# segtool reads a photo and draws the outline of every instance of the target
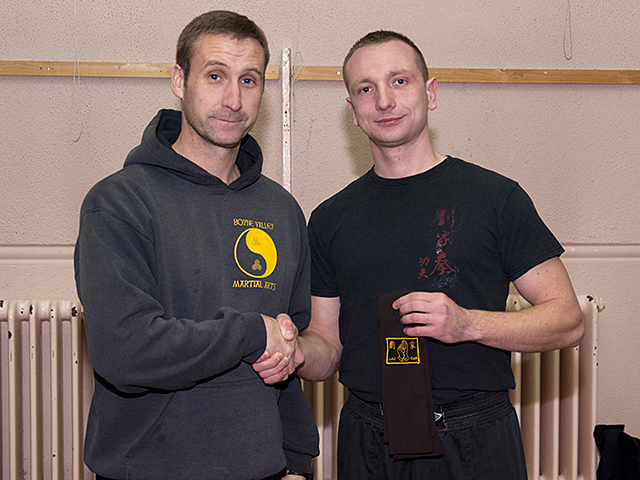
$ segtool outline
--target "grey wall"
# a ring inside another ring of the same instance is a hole
[[[211,8],[229,8],[251,16],[266,30],[272,51],[272,64],[279,64],[281,49],[292,48],[296,65],[339,65],[352,42],[370,30],[385,28],[403,31],[421,47],[431,68],[640,69],[640,4],[635,0],[586,0],[582,2],[529,0],[515,2],[454,0],[428,2],[280,1],[190,1],[26,2],[7,0],[0,12],[0,60],[111,62],[173,62],[176,37],[190,19]],[[565,260],[578,293],[599,295],[606,305],[600,324],[599,423],[626,423],[628,433],[640,437],[639,388],[635,373],[640,357],[639,297],[640,257],[639,130],[640,86],[439,84],[439,106],[429,119],[436,149],[496,170],[519,181],[532,196],[542,216],[567,249]],[[50,78],[0,76],[0,298],[65,298],[74,296],[71,255],[82,197],[96,181],[120,168],[128,151],[138,143],[143,128],[159,108],[179,106],[165,79]],[[340,82],[301,82],[294,84],[292,112],[292,189],[307,215],[322,200],[371,167],[366,138],[353,126],[344,100],[346,93]],[[267,176],[281,180],[280,84],[269,80],[255,135],[265,151]],[[569,30],[566,20],[569,5],[571,21]]]

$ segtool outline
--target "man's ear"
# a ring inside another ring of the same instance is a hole
[[[185,81],[184,76],[184,71],[179,65],[175,64],[173,67],[171,74],[171,89],[176,97],[182,100],[184,95],[184,85]]]
[[[427,81],[425,85],[427,91],[428,105],[429,110],[435,110],[437,106],[437,89],[438,85],[436,77],[433,77]]]
[[[352,114],[353,120],[354,125],[357,127],[359,127],[359,126],[356,114],[350,98],[351,97],[347,97],[346,100],[349,108]]]

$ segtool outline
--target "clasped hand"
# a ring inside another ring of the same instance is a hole
[[[298,329],[287,314],[279,314],[276,319],[263,315],[267,336],[267,342],[265,350],[259,359],[253,364],[253,368],[267,384],[274,384],[286,380],[290,375],[294,373],[297,366],[304,362],[304,355],[298,347]]]
[[[399,311],[405,335],[428,337],[447,343],[455,343],[477,339],[473,337],[469,311],[460,307],[444,293],[436,292],[412,292],[396,300],[393,304],[393,308]],[[263,316],[267,330],[267,346],[262,356],[253,364],[253,368],[267,384],[273,384],[286,380],[305,359],[298,342],[298,331],[288,315],[282,313],[275,319]]]

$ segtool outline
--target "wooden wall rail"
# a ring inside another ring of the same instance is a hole
[[[570,70],[496,69],[439,68],[438,68],[429,67],[430,76],[436,76],[439,82],[452,83],[520,83],[543,84],[618,84],[635,85],[640,84],[640,70]],[[296,69],[297,80],[342,80],[341,67],[317,67],[309,66]]]
[[[86,77],[146,78],[170,78],[173,63],[120,63],[98,62],[79,62],[75,65],[74,62],[0,61],[0,75],[23,76],[56,76],[69,77],[73,76]],[[266,79],[279,79],[279,67],[275,65],[268,65],[266,73]]]
[[[452,83],[515,83],[544,84],[591,84],[636,85],[640,84],[640,70],[568,70],[536,69],[478,69],[456,68],[436,68],[430,67],[430,74],[437,77],[439,82]],[[169,78],[173,64],[159,63],[125,63],[79,62],[74,72],[74,62],[4,61],[0,61],[0,75],[25,76],[58,76],[144,78]],[[342,72],[340,67],[322,66],[302,66],[295,69],[295,79],[299,81],[342,81]],[[279,79],[279,66],[270,64],[267,68],[266,79],[271,80]]]
[[[519,83],[542,84],[609,84],[636,85],[640,84],[640,70],[574,70],[510,69],[456,69],[436,68],[430,69],[430,74],[437,77],[439,82],[466,83]]]

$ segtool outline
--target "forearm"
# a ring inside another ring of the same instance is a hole
[[[299,377],[311,381],[322,381],[331,377],[338,370],[342,349],[339,333],[339,318],[340,304],[339,297],[319,297],[313,296],[311,319],[309,326],[297,337],[297,352],[299,361],[294,358],[292,363],[282,361],[282,354],[277,350],[269,351],[262,356],[258,362],[254,363],[253,368],[267,384],[277,383],[288,377],[285,369],[290,365],[294,366]],[[281,323],[281,327],[285,327],[287,323]],[[293,342],[294,337],[288,336]]]
[[[510,351],[529,352],[537,352],[553,350],[560,348],[576,346],[584,335],[584,329],[581,311],[577,300],[554,299],[517,312],[494,312],[475,310],[463,310],[464,323],[467,325],[466,338],[485,345]]]
[[[304,363],[298,367],[297,373],[300,378],[311,381],[322,381],[332,377],[338,368],[340,361],[343,346],[334,344],[328,340],[321,334],[310,327],[301,334],[299,338],[299,347],[303,352],[305,359]]]
[[[533,306],[517,312],[504,312],[468,310],[459,306],[443,293],[435,292],[413,292],[395,301],[393,307],[399,309],[402,323],[406,325],[405,333],[410,336],[424,336],[433,338],[449,344],[470,341],[505,350],[527,352],[545,351],[577,345],[584,334],[584,329],[580,307],[563,264],[555,257],[531,269],[513,282],[521,295]]]

